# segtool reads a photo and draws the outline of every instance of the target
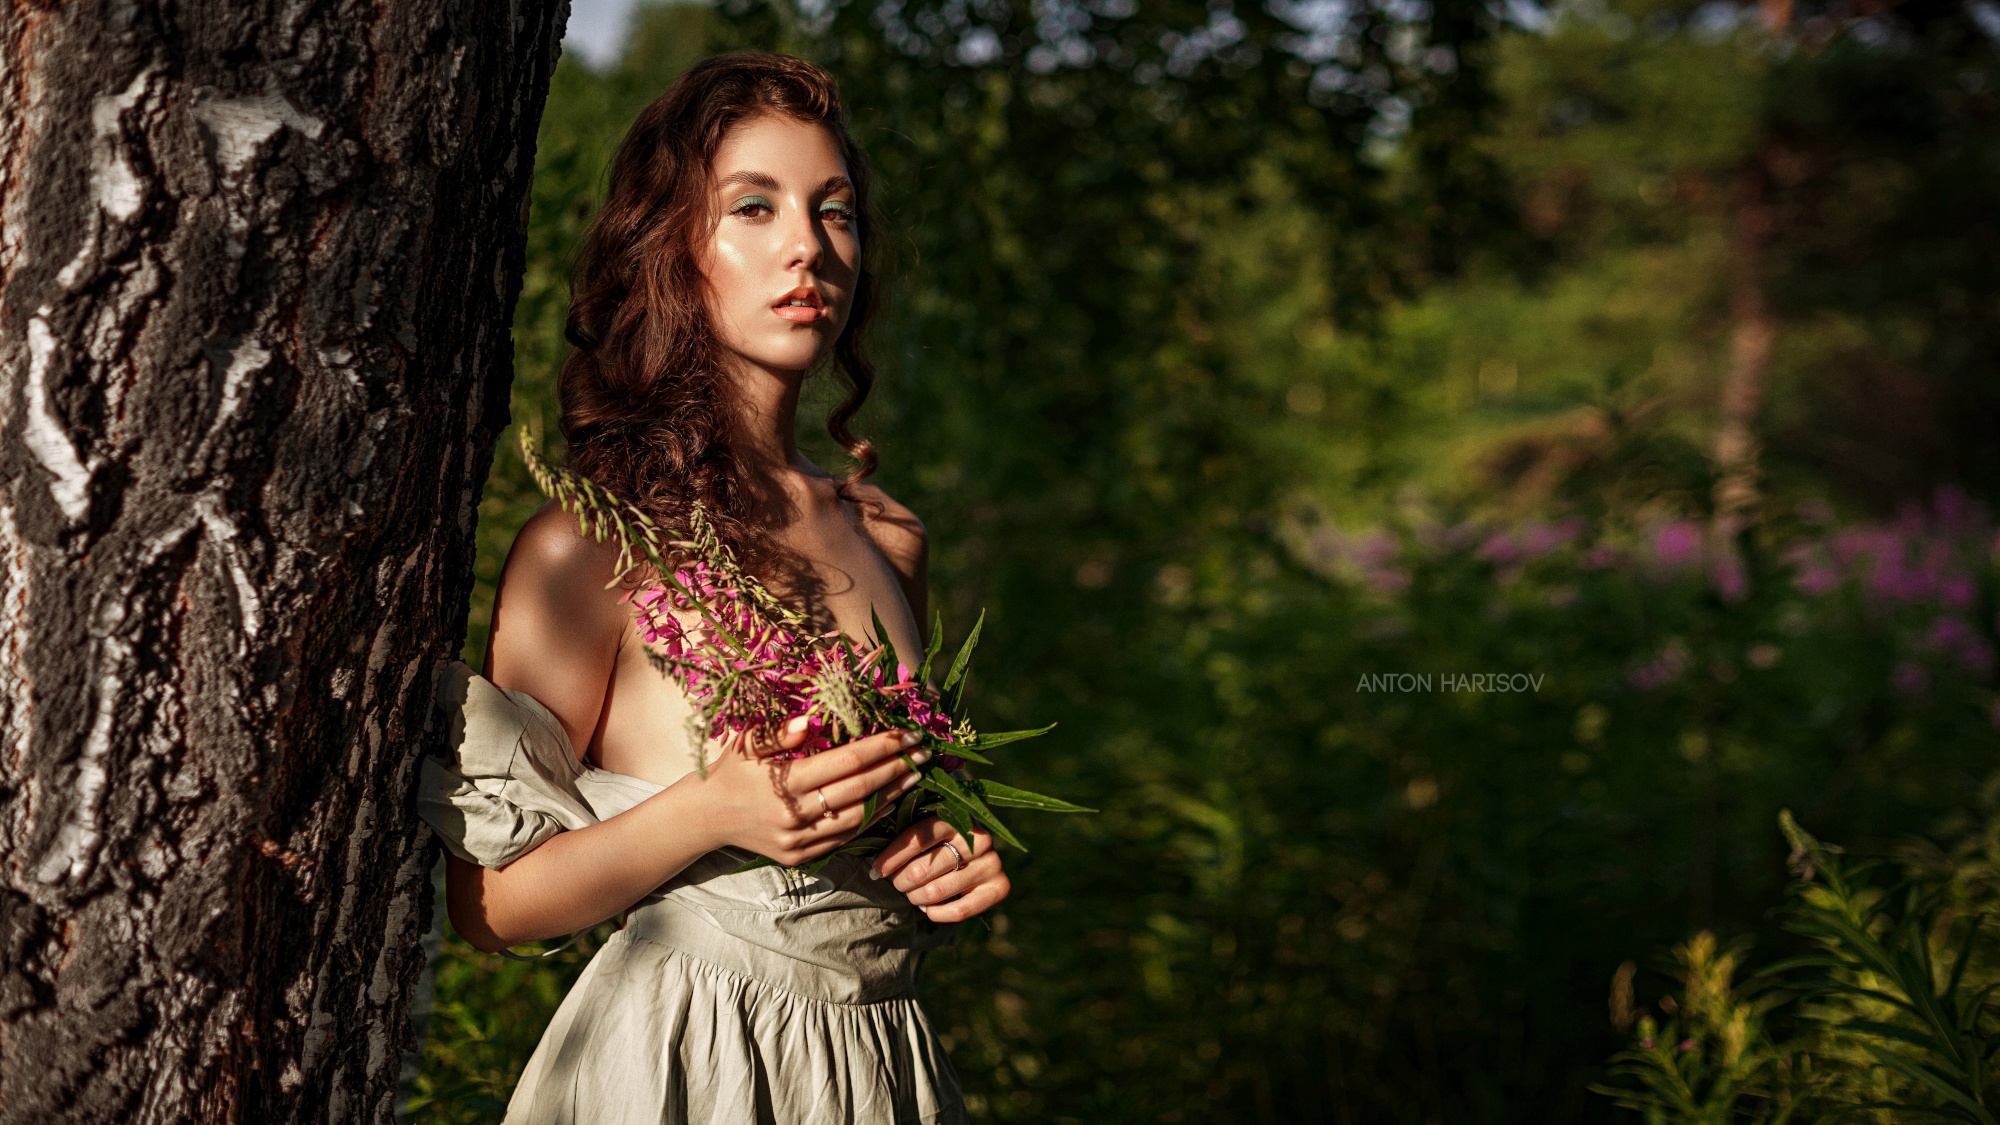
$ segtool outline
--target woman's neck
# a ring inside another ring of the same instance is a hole
[[[778,371],[744,362],[736,372],[734,389],[737,402],[736,438],[739,453],[749,470],[774,482],[799,465],[795,423],[804,373]]]

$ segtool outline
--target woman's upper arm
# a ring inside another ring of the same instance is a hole
[[[551,504],[525,524],[510,551],[495,600],[484,675],[499,687],[525,692],[549,709],[561,723],[580,757],[586,751],[596,731],[627,624],[627,615],[616,591],[604,589],[615,567],[615,548],[583,538],[573,518]]]

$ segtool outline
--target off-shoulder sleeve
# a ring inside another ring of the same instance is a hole
[[[582,770],[564,728],[545,707],[526,693],[500,688],[460,663],[454,663],[441,678],[436,703],[448,720],[447,755],[442,758],[428,754],[423,762],[418,809],[454,855],[489,868],[500,868],[562,830],[585,827],[598,821],[575,783]]]

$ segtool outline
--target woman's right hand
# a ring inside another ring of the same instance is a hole
[[[805,739],[805,723],[797,719],[776,744],[727,750],[708,768],[706,777],[690,773],[676,784],[695,786],[706,829],[715,845],[743,848],[789,867],[806,863],[844,844],[869,826],[864,803],[870,794],[880,794],[874,817],[885,815],[919,780],[903,757],[919,765],[929,758],[929,750],[910,750],[922,737],[912,732],[893,731],[870,736],[803,758],[779,760],[769,755],[798,747]]]

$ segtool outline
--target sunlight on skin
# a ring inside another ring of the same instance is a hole
[[[447,893],[455,928],[481,950],[572,933],[619,913],[709,851],[731,845],[796,865],[840,846],[866,826],[862,802],[872,791],[899,798],[912,783],[893,736],[877,736],[794,763],[773,763],[736,750],[718,755],[702,777],[679,749],[686,699],[647,660],[619,591],[604,589],[609,547],[584,541],[571,517],[551,506],[529,521],[509,556],[496,602],[487,668],[494,684],[529,693],[553,713],[591,763],[667,787],[627,812],[595,825],[558,834],[498,871],[450,859]],[[700,252],[711,326],[730,358],[738,450],[747,468],[782,488],[794,512],[776,538],[814,568],[832,622],[851,636],[866,635],[871,614],[879,611],[899,651],[918,652],[926,554],[920,522],[877,487],[856,487],[882,514],[863,516],[796,447],[794,426],[801,383],[841,334],[860,273],[861,245],[852,186],[835,137],[821,126],[767,113],[741,122],[725,136],[711,168],[713,227]],[[925,818],[893,840],[872,867],[936,922],[961,921],[996,905],[1009,894],[1009,882],[987,832],[957,841],[941,820]],[[798,745],[804,735],[793,731],[780,746]]]
[[[861,235],[846,167],[833,136],[823,127],[768,113],[738,125],[725,138],[715,157],[712,204],[718,216],[702,267],[710,286],[710,319],[720,340],[739,359],[738,385],[747,409],[760,420],[753,438],[777,462],[808,468],[790,442],[801,376],[839,336],[860,269]],[[990,838],[983,830],[971,842],[956,838],[943,822],[931,817],[900,835],[871,865],[871,876],[889,878],[932,918],[955,921],[996,905],[1010,887]],[[902,651],[916,651],[915,634],[895,638]]]
[[[766,114],[736,127],[727,135],[716,156],[713,204],[718,217],[702,269],[710,284],[710,317],[719,339],[748,366],[793,379],[811,366],[839,335],[860,268],[860,233],[846,167],[833,138],[823,127]]]

